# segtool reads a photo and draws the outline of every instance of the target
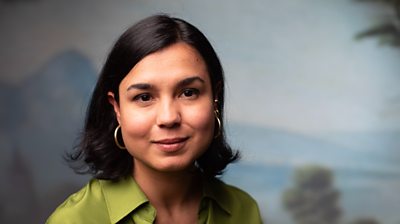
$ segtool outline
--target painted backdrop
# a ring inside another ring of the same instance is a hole
[[[382,14],[388,13],[384,7],[348,0],[260,0],[240,1],[126,0],[114,1],[104,0],[92,1],[32,0],[4,1],[0,2],[0,165],[0,223],[41,223],[66,196],[80,188],[91,177],[75,175],[61,158],[65,151],[71,149],[81,128],[86,106],[98,73],[113,42],[128,26],[147,16],[161,12],[184,18],[199,27],[210,39],[221,59],[226,72],[227,84],[227,117],[229,140],[235,148],[241,149],[243,156],[242,162],[229,167],[223,179],[248,191],[258,201],[266,223],[296,223],[284,202],[284,193],[296,186],[295,171],[309,164],[317,165],[331,172],[330,186],[338,193],[335,198],[340,209],[340,223],[365,218],[388,224],[400,223],[400,75],[400,49],[379,46],[375,39],[357,41],[353,38],[357,33],[375,24]]]

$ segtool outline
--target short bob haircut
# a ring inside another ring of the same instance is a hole
[[[223,125],[224,97],[224,78],[222,66],[217,55],[206,37],[195,27],[184,20],[163,15],[155,15],[142,20],[125,31],[116,42],[107,58],[96,85],[88,107],[83,132],[75,149],[72,153],[67,154],[67,159],[75,171],[80,174],[89,173],[95,177],[101,179],[115,180],[132,174],[133,168],[133,158],[126,150],[122,150],[117,147],[114,141],[113,133],[118,124],[114,110],[108,99],[108,91],[113,92],[117,102],[119,102],[118,90],[120,82],[138,62],[148,55],[161,50],[178,42],[184,42],[198,51],[206,63],[212,86],[213,97],[218,100],[217,106],[220,113],[221,126],[219,131],[217,121],[214,132],[215,137],[207,150],[196,162],[197,166],[206,178],[213,178],[221,174],[228,164],[235,161],[239,158],[239,152],[232,150],[226,141]],[[72,165],[76,162],[82,162],[77,164]]]

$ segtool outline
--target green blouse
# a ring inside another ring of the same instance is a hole
[[[132,177],[115,182],[104,180],[92,179],[86,186],[76,193],[72,195],[54,211],[52,215],[47,220],[46,224],[61,224],[120,223],[126,224],[130,223],[143,224],[149,224],[154,223],[156,216],[156,211]],[[257,224],[262,223],[258,207],[254,199],[250,195],[239,189],[228,185],[218,180],[204,181],[203,188],[203,196],[201,202],[199,213],[198,223],[217,224],[233,223],[242,224]]]

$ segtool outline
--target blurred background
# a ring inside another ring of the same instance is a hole
[[[47,216],[70,194],[81,188],[91,177],[75,175],[63,160],[63,154],[72,148],[82,127],[86,106],[100,69],[114,41],[128,27],[144,17],[162,12],[185,19],[195,25],[206,34],[218,53],[225,69],[227,82],[226,118],[228,137],[232,145],[242,151],[243,159],[238,163],[229,167],[223,178],[226,182],[238,186],[247,191],[258,201],[265,222],[270,224],[311,223],[375,223],[400,224],[400,81],[399,0],[279,0],[222,1],[169,0],[96,0],[0,0],[0,176],[0,223],[43,223]]]

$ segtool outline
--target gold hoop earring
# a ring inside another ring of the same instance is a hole
[[[126,147],[120,144],[118,140],[118,130],[119,130],[121,126],[119,125],[118,125],[115,130],[114,133],[114,140],[118,148],[122,149],[126,149]]]
[[[222,124],[220,118],[219,119],[220,114],[218,109],[214,110],[215,117],[217,121],[218,125],[218,131],[216,135],[214,135],[214,139],[218,138],[221,134]]]

